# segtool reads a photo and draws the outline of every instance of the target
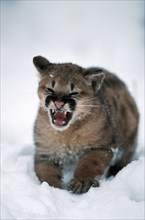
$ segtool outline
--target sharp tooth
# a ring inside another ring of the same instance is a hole
[[[64,112],[65,116],[67,115],[67,111]]]

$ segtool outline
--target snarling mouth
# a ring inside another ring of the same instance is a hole
[[[59,127],[66,126],[68,124],[72,117],[73,113],[71,112],[69,112],[65,110],[60,110],[56,109],[54,110],[50,109],[51,119],[52,117],[52,123],[57,126]]]

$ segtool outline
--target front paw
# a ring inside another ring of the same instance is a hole
[[[71,180],[68,185],[67,189],[73,193],[78,194],[86,193],[90,188],[91,186],[94,187],[98,187],[99,185],[98,181],[94,179],[90,178],[84,179],[85,178],[81,178],[79,179],[75,178]]]

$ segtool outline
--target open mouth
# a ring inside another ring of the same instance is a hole
[[[55,125],[60,127],[65,126],[68,124],[72,117],[73,112],[72,114],[72,112],[69,112],[65,110],[59,110],[55,109],[55,110],[50,109],[51,119],[52,117],[52,123]]]

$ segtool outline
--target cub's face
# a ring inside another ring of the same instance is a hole
[[[53,64],[49,63],[49,61],[42,57],[38,56],[33,59],[34,64],[38,70],[40,74],[41,78],[39,84],[38,90],[38,94],[42,108],[48,113],[49,120],[53,128],[62,131],[68,128],[73,123],[77,120],[79,120],[89,115],[93,115],[92,110],[94,106],[95,98],[95,90],[92,86],[92,75],[88,77],[85,73],[85,70],[78,66],[70,63],[66,64]],[[99,77],[102,81],[105,75],[101,73],[101,75],[97,73],[97,77],[98,83],[96,83],[96,89],[99,88]]]

